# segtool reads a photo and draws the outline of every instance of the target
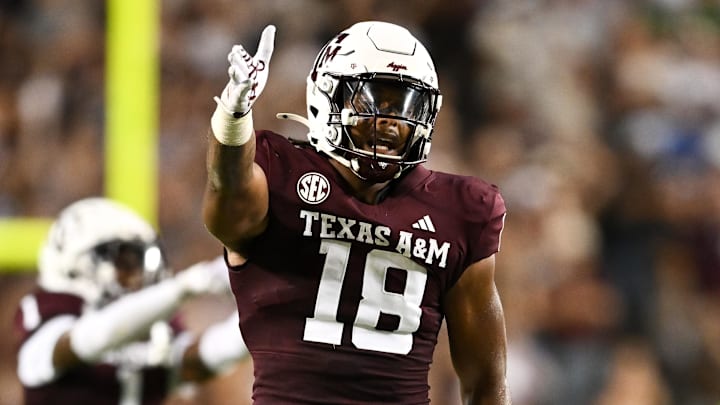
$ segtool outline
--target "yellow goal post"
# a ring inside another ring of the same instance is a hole
[[[107,4],[105,100],[106,113],[104,163],[104,195],[127,204],[152,224],[157,226],[157,148],[159,84],[159,42],[160,2],[149,0],[108,0]],[[1,217],[0,222],[0,272],[35,271],[38,249],[45,237],[53,218]]]

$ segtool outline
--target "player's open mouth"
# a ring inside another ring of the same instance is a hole
[[[383,154],[393,155],[397,154],[397,151],[399,148],[397,136],[389,135],[382,135],[377,137],[375,144],[375,149],[376,153]]]

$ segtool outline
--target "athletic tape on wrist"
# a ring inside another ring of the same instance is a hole
[[[214,136],[221,144],[231,146],[242,146],[250,140],[254,132],[252,116],[251,110],[240,117],[236,117],[234,113],[226,109],[218,97],[215,97],[217,107],[211,118],[211,127]]]

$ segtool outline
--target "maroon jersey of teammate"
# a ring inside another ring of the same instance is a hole
[[[123,397],[140,394],[142,404],[162,404],[168,394],[170,379],[169,369],[161,366],[150,366],[142,363],[147,357],[148,343],[144,342],[109,353],[102,362],[92,365],[88,364],[68,370],[49,383],[34,387],[24,387],[25,404],[70,404],[117,405]],[[14,318],[14,332],[18,348],[46,323],[60,316],[80,317],[85,301],[76,295],[50,292],[39,289],[23,298]],[[173,324],[172,332],[176,335],[183,329],[177,319]]]
[[[257,404],[304,403],[346,404],[348,398],[367,403],[428,403],[428,373],[443,316],[442,298],[469,265],[497,252],[506,207],[495,186],[474,178],[435,172],[418,166],[396,181],[381,202],[371,206],[354,198],[339,175],[326,158],[311,148],[296,145],[280,135],[266,131],[257,131],[256,161],[266,173],[269,190],[269,222],[266,230],[254,241],[247,263],[232,269],[230,279],[240,315],[240,327],[255,364],[254,398]]]

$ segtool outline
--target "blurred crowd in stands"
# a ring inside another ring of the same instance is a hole
[[[259,33],[268,22],[279,27],[270,78],[255,114],[256,126],[299,138],[305,136],[301,125],[275,120],[275,112],[305,113],[305,77],[321,45],[336,32],[359,20],[380,19],[405,25],[426,43],[438,66],[444,103],[436,128],[429,168],[481,177],[501,187],[509,212],[497,266],[497,279],[508,322],[509,383],[514,405],[613,405],[718,404],[720,400],[720,3],[716,0],[336,0],[177,0],[161,2],[161,58],[159,227],[172,263],[178,268],[219,253],[219,248],[202,227],[200,207],[205,178],[205,142],[213,100],[226,83],[226,55],[233,43],[246,44],[252,53]],[[53,216],[69,202],[103,192],[104,56],[105,2],[64,0],[2,0],[0,6],[0,217]],[[0,273],[0,327],[8,328],[18,298],[33,284],[34,272]],[[457,388],[445,346],[439,346],[431,374],[433,404],[458,404]],[[0,338],[0,405],[19,402],[20,389],[14,374],[14,352],[9,338]],[[228,395],[247,396],[252,375],[237,373],[211,385],[198,394],[206,405]],[[222,318],[231,302],[201,302],[188,308],[189,319]]]

